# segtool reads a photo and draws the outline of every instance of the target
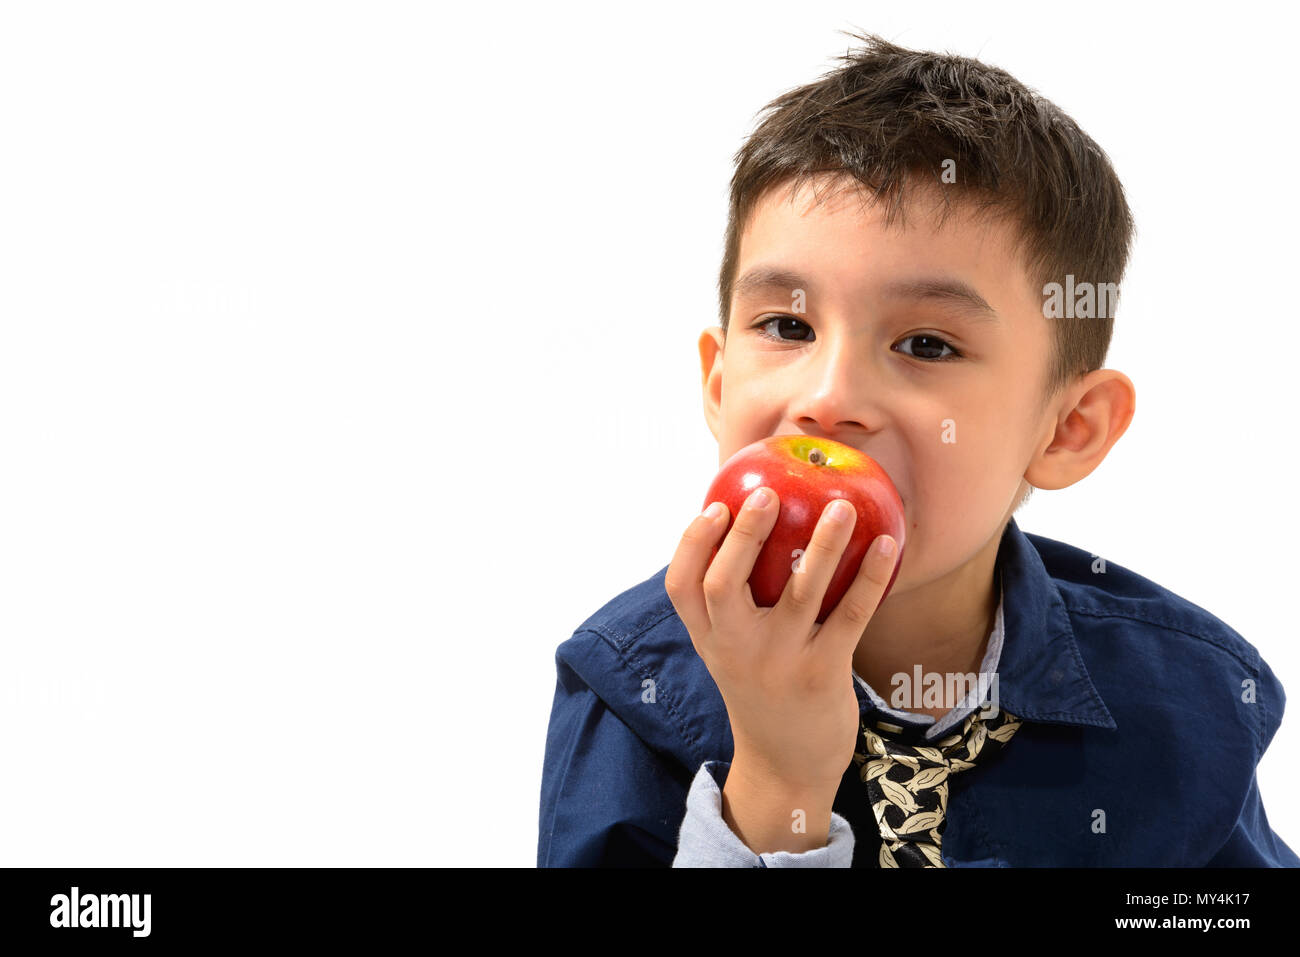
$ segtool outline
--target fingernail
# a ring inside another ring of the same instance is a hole
[[[702,513],[705,520],[713,520],[717,518],[722,514],[723,506],[721,502],[714,502]]]
[[[890,536],[879,536],[875,539],[874,546],[878,554],[883,558],[892,557],[896,550],[896,543]]]
[[[843,500],[837,500],[831,503],[828,513],[829,520],[833,522],[840,523],[847,520],[852,510],[852,506]]]
[[[771,500],[766,488],[758,488],[750,497],[747,504],[752,508],[762,508]]]

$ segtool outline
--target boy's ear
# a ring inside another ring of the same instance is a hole
[[[701,364],[704,412],[708,426],[715,439],[719,441],[721,422],[721,401],[723,358],[725,337],[721,326],[712,326],[705,329],[699,337],[698,346]]]
[[[1135,411],[1135,389],[1130,379],[1118,370],[1100,369],[1087,374],[1076,384],[1066,390],[1056,409],[1055,423],[1023,476],[1034,487],[1042,489],[1058,489],[1067,487],[1083,479],[1097,467],[1128,428]]]

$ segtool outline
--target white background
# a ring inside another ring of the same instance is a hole
[[[0,31],[0,860],[18,866],[535,864],[542,754],[555,680],[554,648],[600,605],[665,566],[719,464],[702,412],[696,338],[714,311],[732,155],[769,99],[826,72],[851,43],[839,29],[870,29],[904,46],[966,54],[1005,68],[1069,112],[1108,151],[1127,190],[1139,229],[1109,361],[1137,385],[1137,417],[1107,461],[1075,488],[1036,494],[1017,518],[1022,528],[1103,554],[1218,614],[1258,648],[1294,698],[1300,691],[1295,615],[1294,318],[1297,200],[1288,165],[1297,153],[1290,30],[1276,4],[1238,5],[1207,19],[1138,5],[945,4],[761,3],[606,6],[226,3],[5,4]],[[1300,850],[1300,719],[1290,710],[1258,771],[1273,827]]]

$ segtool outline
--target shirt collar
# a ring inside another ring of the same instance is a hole
[[[897,735],[912,729],[922,729],[927,740],[933,740],[946,735],[972,711],[981,706],[988,695],[987,689],[978,686],[945,715],[937,720],[929,716],[897,709],[891,706],[854,670],[854,679],[883,717],[876,719],[876,729]],[[1005,633],[1004,620],[1005,588],[999,581],[999,598],[993,628],[986,643],[986,650],[977,673],[977,681],[982,680],[979,676],[996,674],[998,668]]]

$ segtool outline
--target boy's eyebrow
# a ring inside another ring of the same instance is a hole
[[[887,298],[938,301],[956,306],[972,320],[982,322],[997,322],[999,318],[995,309],[968,283],[956,277],[946,276],[929,276],[915,278],[891,280],[882,287],[882,294]],[[789,270],[777,267],[759,266],[748,270],[735,284],[735,296],[742,299],[770,290],[777,289],[790,293],[795,289],[802,289],[809,298],[815,297],[815,284],[809,279]]]
[[[971,319],[980,322],[998,322],[999,318],[997,312],[970,284],[956,277],[937,276],[892,281],[886,284],[883,291],[886,297],[924,300],[929,299],[951,304],[956,306]]]
[[[774,289],[789,291],[800,288],[808,295],[814,295],[814,284],[797,273],[777,267],[758,266],[749,270],[737,280],[734,286],[734,294],[739,298],[744,298]]]

